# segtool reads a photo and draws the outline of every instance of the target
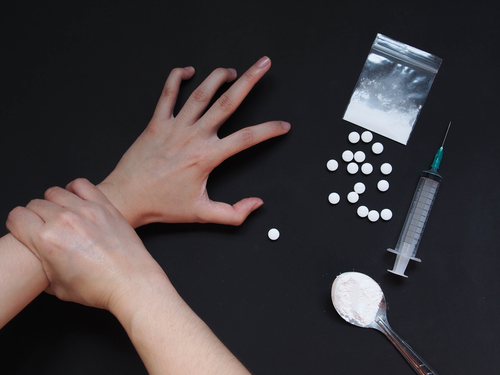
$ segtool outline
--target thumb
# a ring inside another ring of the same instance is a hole
[[[238,226],[242,224],[251,213],[262,205],[263,201],[259,198],[246,198],[232,205],[221,202],[209,201],[209,204],[199,214],[201,220],[204,222],[228,225]]]

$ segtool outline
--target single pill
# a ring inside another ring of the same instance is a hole
[[[359,194],[353,191],[348,194],[347,198],[350,203],[356,203],[359,199]]]
[[[327,169],[331,171],[333,171],[337,170],[338,166],[338,162],[336,160],[332,159],[327,162]]]
[[[384,192],[388,190],[389,189],[389,185],[388,181],[384,180],[380,180],[377,185],[378,189],[382,192]]]
[[[364,163],[361,167],[362,173],[366,175],[368,175],[373,172],[373,168],[372,164],[368,163]]]
[[[359,167],[356,163],[352,162],[347,165],[347,170],[350,174],[354,174],[358,172],[359,168]]]
[[[360,136],[358,132],[351,132],[348,137],[349,141],[354,144],[355,143],[359,142],[360,138]]]
[[[369,209],[365,206],[359,206],[357,210],[357,213],[359,217],[363,218],[367,217],[369,213]]]
[[[363,162],[364,161],[366,156],[364,152],[362,151],[356,151],[354,155],[354,160],[359,163]]]
[[[376,154],[381,154],[383,152],[384,148],[384,146],[379,142],[377,142],[372,145],[372,152]]]
[[[346,162],[351,162],[353,159],[353,155],[352,151],[348,150],[345,150],[342,155],[342,159]]]
[[[385,163],[381,165],[380,169],[381,173],[385,175],[389,175],[392,171],[392,165],[388,163]]]
[[[331,204],[335,204],[339,203],[340,199],[340,195],[339,194],[334,192],[329,195],[328,199]]]
[[[354,191],[359,194],[360,194],[364,193],[366,189],[365,184],[361,183],[363,182],[359,182],[354,185]]]
[[[376,222],[379,218],[380,217],[379,213],[375,210],[370,210],[368,214],[368,219],[372,222]]]
[[[269,239],[273,240],[274,241],[278,239],[280,235],[280,232],[275,228],[273,228],[268,231],[268,235]]]
[[[363,142],[367,143],[371,142],[373,138],[373,134],[370,131],[366,131],[361,134],[361,138]]]
[[[381,212],[381,218],[386,221],[390,220],[392,217],[392,211],[389,209],[383,209]]]

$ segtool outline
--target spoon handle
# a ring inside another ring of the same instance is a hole
[[[379,326],[380,326],[381,330],[394,345],[407,361],[415,371],[417,374],[424,375],[437,375],[437,373],[433,370],[430,367],[409,345],[396,334],[388,324],[387,320],[381,318],[377,318],[376,321]]]

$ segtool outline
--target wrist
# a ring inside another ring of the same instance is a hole
[[[111,173],[106,179],[99,184],[97,186],[118,211],[122,214],[130,225],[134,228],[144,225],[143,216],[139,208],[134,207],[132,195],[126,192],[125,185],[125,181],[114,181]]]

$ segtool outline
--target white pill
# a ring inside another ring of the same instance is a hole
[[[381,218],[386,221],[390,220],[392,217],[392,211],[389,209],[383,209],[381,212]]]
[[[342,155],[342,159],[346,162],[351,162],[353,159],[353,155],[352,151],[348,150],[345,150]]]
[[[359,168],[359,167],[356,163],[352,162],[347,165],[347,170],[350,174],[354,174],[358,172]]]
[[[379,213],[375,210],[370,210],[368,214],[368,219],[372,222],[376,222],[379,218],[380,217]]]
[[[361,134],[361,138],[363,142],[367,143],[371,142],[373,138],[373,134],[370,131],[366,131]]]
[[[365,159],[365,153],[362,151],[356,151],[354,155],[354,160],[359,163],[363,162]]]
[[[389,185],[388,181],[384,180],[380,180],[377,185],[378,189],[382,192],[384,192],[388,190],[389,189]]]
[[[362,218],[363,218],[367,217],[369,213],[369,209],[365,206],[359,206],[357,210],[357,214]]]
[[[273,241],[278,239],[280,235],[280,232],[275,228],[273,228],[268,231],[268,235],[269,239],[273,240]]]
[[[339,194],[334,192],[329,195],[328,199],[331,204],[335,204],[339,203],[340,199],[340,195]]]
[[[381,154],[383,152],[384,148],[384,146],[379,142],[377,142],[372,145],[372,152],[376,154]]]
[[[331,171],[333,171],[337,170],[338,166],[338,162],[336,160],[332,159],[327,162],[327,169]]]
[[[364,193],[366,189],[365,185],[361,182],[359,182],[354,185],[354,191],[359,194],[360,194]]]
[[[359,194],[353,191],[348,194],[347,198],[350,203],[356,203],[359,199]]]
[[[380,168],[381,173],[385,175],[389,175],[392,171],[392,165],[388,163],[383,163]]]
[[[349,141],[354,144],[355,143],[359,142],[360,138],[360,136],[358,132],[351,132],[348,137]]]
[[[364,163],[361,167],[362,173],[366,175],[369,175],[373,170],[373,166],[369,163]]]

